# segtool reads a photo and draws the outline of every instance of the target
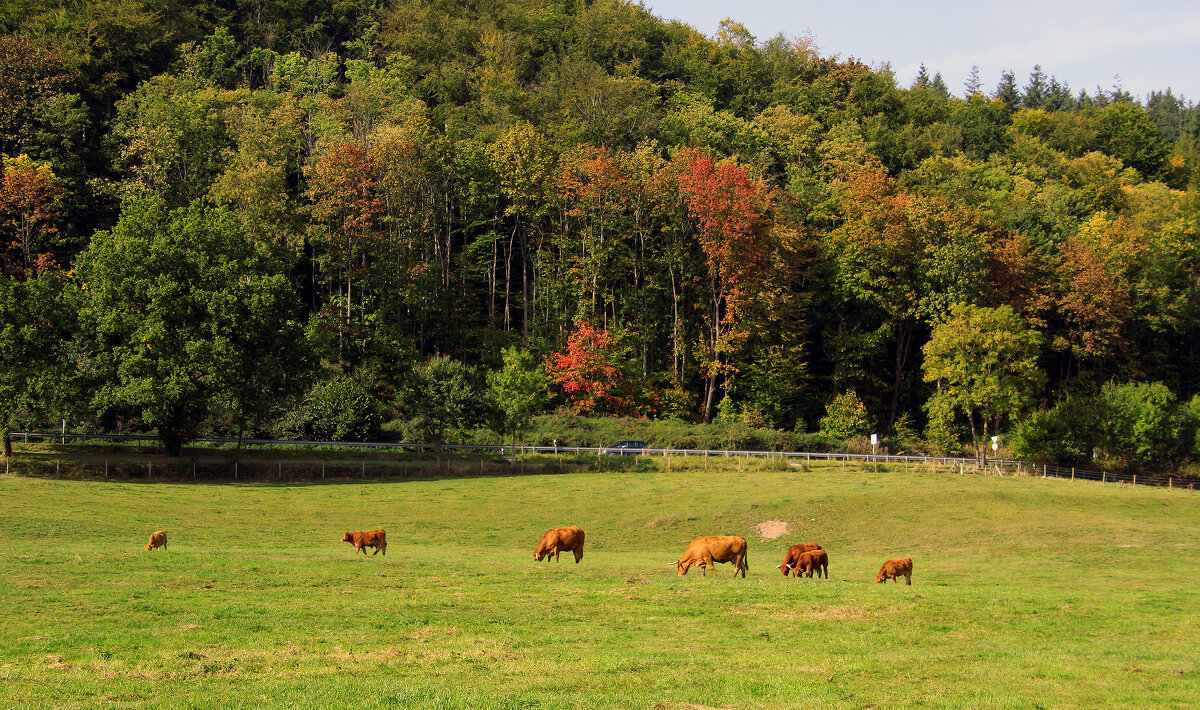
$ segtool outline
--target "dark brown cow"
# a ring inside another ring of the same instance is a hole
[[[348,531],[344,533],[342,541],[353,544],[356,549],[356,553],[359,551],[366,555],[365,547],[371,547],[376,548],[372,554],[378,554],[381,552],[386,555],[387,542],[386,541],[386,534],[384,530],[370,530],[366,531]]]
[[[783,563],[777,566],[785,577],[789,575],[793,570],[801,555],[806,552],[823,549],[819,544],[810,542],[791,546],[786,553]]]
[[[882,566],[876,578],[877,583],[885,583],[889,578],[898,582],[898,576],[906,576],[906,584],[911,585],[912,567],[912,560],[908,558],[887,560]]]
[[[533,559],[539,562],[548,557],[553,556],[554,560],[558,562],[560,551],[572,551],[577,564],[582,560],[585,540],[585,533],[581,528],[572,526],[547,530],[542,537],[533,554]]]
[[[699,564],[705,577],[709,568],[713,569],[716,577],[715,562],[733,562],[735,566],[734,577],[740,571],[744,579],[748,568],[747,544],[745,538],[734,536],[709,536],[693,539],[681,557],[675,564],[680,576],[685,575],[692,564]]]
[[[160,547],[166,550],[167,540],[166,535],[164,531],[156,531],[151,534],[148,544],[145,547],[146,550],[152,550]]]
[[[828,557],[826,551],[822,550],[814,550],[802,554],[798,560],[794,571],[796,577],[800,577],[802,573],[811,579],[815,570],[818,579],[824,574],[824,578],[828,579]]]

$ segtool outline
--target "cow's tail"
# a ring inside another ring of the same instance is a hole
[[[743,553],[742,564],[742,569],[743,577],[744,579],[748,571],[748,549]]]

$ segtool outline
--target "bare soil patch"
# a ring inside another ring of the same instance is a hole
[[[781,537],[789,532],[789,526],[787,522],[780,520],[771,520],[758,523],[757,528],[760,536],[765,539],[775,539]]]

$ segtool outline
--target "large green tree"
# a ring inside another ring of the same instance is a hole
[[[205,419],[217,410],[234,413],[240,431],[268,417],[303,381],[309,362],[294,296],[281,266],[258,253],[238,220],[223,209],[206,208],[197,203],[171,211],[160,197],[127,202],[115,229],[97,233],[78,263],[79,313],[87,347],[87,372],[96,382],[92,404],[100,415],[134,419],[156,430],[169,454],[178,455],[183,444],[199,432]]]

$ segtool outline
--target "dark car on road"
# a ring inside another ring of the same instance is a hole
[[[628,440],[618,442],[608,447],[603,448],[601,454],[622,455],[639,454],[648,447],[645,441]]]

